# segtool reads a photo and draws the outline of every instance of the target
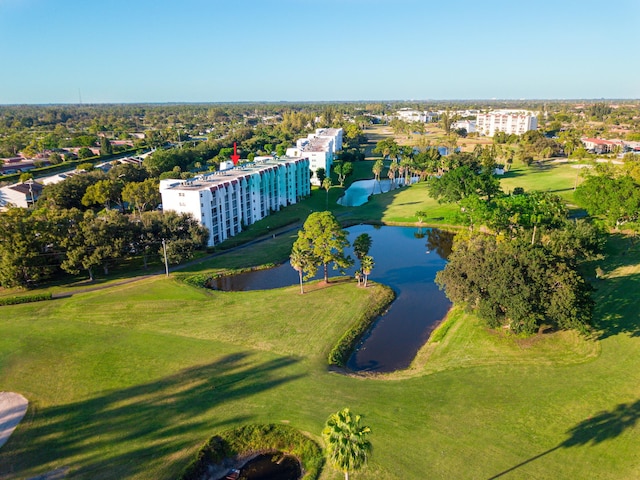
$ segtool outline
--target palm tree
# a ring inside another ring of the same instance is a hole
[[[366,463],[373,447],[367,437],[371,431],[369,427],[360,424],[361,416],[352,414],[348,408],[344,409],[329,416],[322,433],[330,463],[338,470],[342,471],[345,475],[345,480],[349,480],[349,472],[361,469]]]
[[[322,182],[322,188],[326,190],[326,210],[328,210],[328,202],[329,204],[328,198],[329,190],[332,186],[332,182],[330,178],[326,177]]]
[[[359,287],[362,279],[362,274],[360,270],[356,270],[354,274],[354,276],[357,281]]]
[[[379,185],[380,179],[380,174],[382,173],[384,166],[383,160],[382,159],[378,159],[374,164],[372,168],[372,172],[374,173],[375,179],[378,183]]]
[[[366,233],[362,233],[354,240],[353,245],[354,252],[355,256],[359,259],[368,254],[372,244],[372,239],[370,235]]]
[[[290,263],[293,269],[299,273],[300,285],[301,294],[304,294],[303,283],[303,275],[305,271],[308,267],[311,262],[310,254],[299,247],[299,245],[294,244],[293,248],[290,255]]]
[[[360,259],[361,267],[361,271],[364,277],[364,286],[366,289],[367,285],[368,276],[374,267],[374,261],[372,256],[366,255]]]
[[[390,189],[391,189],[395,187],[395,180],[396,174],[398,170],[398,165],[396,162],[392,161],[389,167],[388,171],[388,175],[390,182]]]

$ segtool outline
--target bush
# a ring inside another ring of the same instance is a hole
[[[338,342],[332,349],[328,357],[328,364],[342,367],[347,364],[348,359],[356,345],[362,336],[369,328],[376,317],[383,313],[386,308],[395,298],[395,294],[391,288],[384,286],[379,286],[379,293],[371,298],[360,318],[356,320],[350,329],[345,332]]]
[[[303,480],[312,480],[318,478],[324,462],[324,458],[320,447],[312,440],[294,428],[286,425],[268,424],[247,425],[226,431],[209,439],[198,452],[193,460],[182,473],[180,480],[198,480],[206,475],[208,466],[222,463],[226,459],[263,452],[282,452],[296,457],[300,461],[304,475]]]
[[[52,299],[52,293],[45,293],[43,294],[36,294],[20,296],[8,297],[0,297],[0,306],[27,303],[50,300]]]

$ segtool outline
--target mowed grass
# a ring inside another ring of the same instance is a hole
[[[375,301],[376,287],[360,290],[351,282],[338,282],[300,296],[296,286],[269,291],[237,293],[205,292],[162,277],[49,302],[3,307],[0,325],[0,382],[3,390],[18,391],[30,399],[30,412],[0,453],[0,472],[4,478],[25,478],[66,466],[71,478],[174,479],[204,440],[218,431],[249,422],[286,422],[317,438],[328,414],[346,405],[364,415],[373,432],[374,453],[369,466],[356,477],[364,479],[422,478],[491,478],[515,467],[500,478],[636,478],[640,472],[636,459],[640,436],[636,423],[640,415],[639,318],[636,297],[640,281],[640,252],[625,237],[612,237],[610,259],[601,265],[607,276],[596,285],[598,335],[590,340],[568,333],[523,339],[488,331],[471,316],[455,310],[453,324],[441,342],[425,346],[409,371],[378,378],[356,378],[329,372],[325,365],[326,352],[369,301]],[[322,479],[337,479],[341,476],[326,467]]]
[[[27,478],[58,468],[68,468],[68,478],[105,479],[117,478],[174,479],[206,439],[222,430],[252,422],[286,422],[318,440],[327,415],[346,406],[365,415],[365,422],[372,427],[373,456],[366,469],[352,476],[359,479],[579,479],[640,479],[640,465],[637,460],[640,443],[640,307],[640,250],[631,237],[610,236],[607,261],[594,262],[588,269],[602,268],[606,275],[594,284],[596,333],[588,340],[568,331],[524,339],[485,329],[474,317],[454,308],[448,330],[441,340],[425,345],[409,370],[375,378],[351,377],[328,371],[325,360],[329,349],[369,303],[376,301],[377,286],[359,290],[354,283],[335,281],[327,288],[306,287],[313,291],[300,296],[297,286],[269,291],[232,293],[202,291],[168,278],[159,277],[57,300],[0,308],[0,390],[20,392],[31,401],[28,414],[0,453],[0,478]],[[415,210],[427,210],[430,218],[446,217],[446,207],[429,199],[423,184],[380,195],[358,210],[331,206],[347,221],[414,222]],[[220,271],[265,263],[286,255],[296,232],[288,232],[259,244],[219,256],[190,270]],[[573,188],[572,171],[560,166],[551,169],[519,168],[502,180],[527,189]],[[323,480],[343,478],[327,466],[322,475]],[[318,209],[326,198],[321,190],[313,197]]]

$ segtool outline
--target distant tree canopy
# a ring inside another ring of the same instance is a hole
[[[482,198],[487,202],[490,202],[492,198],[501,193],[499,181],[494,177],[493,172],[475,171],[469,166],[465,165],[446,172],[439,178],[435,177],[430,179],[428,188],[430,196],[436,199],[440,202],[458,202],[472,195],[476,195]]]
[[[618,228],[625,224],[632,224],[637,225],[640,218],[640,183],[629,175],[617,175],[609,169],[603,169],[595,174],[587,176],[586,180],[577,188],[575,194],[576,198],[586,209],[592,215],[602,216],[608,226]]]

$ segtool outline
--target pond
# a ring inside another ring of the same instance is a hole
[[[360,206],[368,202],[370,196],[391,191],[391,184],[390,180],[382,180],[378,181],[374,179],[356,181],[351,184],[342,197],[337,200],[337,204],[344,206]],[[395,180],[396,183],[394,188],[398,188],[404,184],[404,178],[399,178]],[[418,177],[412,177],[409,183],[415,183],[418,179]]]
[[[247,463],[240,471],[239,480],[298,480],[301,475],[301,470],[300,465],[296,458],[281,453],[279,454],[262,454]]]
[[[369,333],[363,338],[347,365],[352,370],[363,371],[388,372],[408,367],[433,330],[448,312],[451,304],[434,282],[436,273],[444,267],[451,248],[454,234],[442,230],[426,228],[359,225],[347,229],[350,243],[361,233],[368,233],[372,239],[370,254],[374,259],[375,266],[369,278],[392,288],[396,294],[396,298],[386,313],[377,319]],[[228,291],[241,291],[277,288],[298,283],[298,275],[288,262],[272,269],[250,272],[212,280],[212,288]],[[355,267],[346,272],[353,276]]]

